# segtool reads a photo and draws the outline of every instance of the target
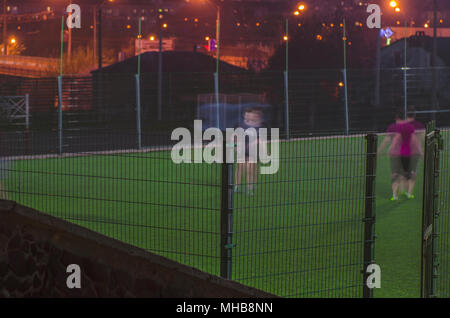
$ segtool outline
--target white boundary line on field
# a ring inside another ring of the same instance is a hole
[[[173,147],[167,146],[157,148],[159,147],[149,147],[141,149],[125,149],[113,150],[95,151],[75,153],[63,153],[62,155],[54,154],[29,155],[15,156],[8,156],[0,157],[0,160],[23,160],[46,159],[58,159],[78,157],[82,157],[102,155],[127,154],[140,153],[147,153],[163,151],[171,151]],[[363,137],[371,133],[366,133],[364,134],[358,134],[346,135],[307,137],[296,138],[292,138],[288,140],[283,139],[275,140],[274,142],[284,143],[294,141],[302,141],[315,140],[352,138]],[[450,131],[450,128],[442,128],[441,131]],[[377,133],[378,136],[385,136],[387,133]],[[199,147],[191,147],[188,149],[196,149]]]
[[[81,157],[101,155],[127,154],[138,153],[147,153],[163,151],[171,151],[173,147],[167,146],[162,147],[150,147],[144,148],[140,150],[136,149],[126,149],[112,150],[96,151],[73,153],[63,153],[62,155],[54,154],[28,155],[14,156],[10,156],[0,157],[1,160],[23,160],[46,159],[59,159],[77,157]],[[366,136],[363,134],[359,134],[357,135],[352,135],[348,136],[344,135],[334,136],[309,137],[299,138],[292,138],[288,140],[281,139],[273,141],[282,143],[285,142],[298,141],[317,140],[332,139],[336,139]],[[196,149],[199,147],[195,146],[188,149]]]

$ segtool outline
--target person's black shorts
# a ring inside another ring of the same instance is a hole
[[[414,173],[417,173],[418,164],[420,160],[421,156],[419,155],[413,155],[411,156],[410,167],[410,171]]]
[[[393,174],[402,176],[409,180],[409,179],[414,178],[416,174],[419,161],[421,156],[419,155],[413,155],[411,156],[395,156],[390,158],[392,175]]]

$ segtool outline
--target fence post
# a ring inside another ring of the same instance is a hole
[[[373,298],[373,289],[369,288],[367,284],[367,280],[370,273],[367,273],[367,269],[369,265],[374,263],[375,228],[376,215],[375,210],[375,185],[376,173],[377,147],[378,139],[376,134],[370,134],[366,136],[367,145],[366,148],[366,187],[365,204],[364,231],[364,257],[363,280],[363,298]]]
[[[137,74],[135,75],[136,81],[136,110],[137,130],[137,139],[138,149],[141,150],[142,148],[142,142],[141,121],[141,112],[140,83],[140,76],[141,75]]]
[[[26,127],[28,130],[29,126],[30,113],[29,104],[29,94],[27,94],[29,93],[25,94],[25,110],[26,116],[25,114],[26,118],[25,116],[26,122]]]
[[[343,72],[344,87],[345,109],[345,117],[346,133],[348,136],[349,132],[349,118],[348,99],[348,94],[347,75],[347,69],[345,68],[344,67]]]
[[[434,121],[427,125],[427,130],[425,144],[424,171],[423,211],[422,212],[422,233],[421,256],[421,296],[427,298],[436,297],[436,284],[438,269],[438,255],[436,254],[438,233],[437,234],[436,221],[439,214],[438,207],[439,180],[440,168],[440,152],[443,146],[442,137],[439,130],[435,129],[435,123]]]
[[[214,73],[214,80],[215,90],[216,108],[216,120],[217,128],[220,129],[220,116],[219,112],[220,108],[219,103],[220,103],[219,98],[219,75],[216,71],[216,73]]]
[[[404,117],[406,120],[407,116],[407,108],[408,102],[407,87],[407,68],[406,65],[403,69],[403,82],[404,100]]]
[[[343,79],[344,83],[345,111],[345,117],[346,133],[348,136],[349,132],[349,120],[348,99],[348,95],[347,74],[347,44],[346,25],[346,21],[344,17],[343,22],[343,55],[344,61],[343,66]]]
[[[229,146],[227,142],[226,134],[224,132],[223,149],[223,161],[221,165],[222,170],[221,189],[221,206],[220,229],[220,276],[226,279],[232,280],[232,249],[234,246],[232,242],[233,224],[233,163],[227,163],[227,154]]]
[[[440,168],[441,152],[443,149],[443,139],[441,133],[439,129],[436,130],[434,153],[435,151],[434,160],[435,158],[434,169],[434,175],[433,173],[434,181],[433,206],[433,211],[432,220],[433,228],[431,236],[432,236],[432,256],[431,265],[432,269],[430,274],[431,286],[429,297],[436,297],[437,277],[438,279],[439,261],[438,246],[437,242],[439,238],[439,234],[437,226],[437,220],[440,214],[439,207],[439,200],[438,200],[440,189]]]
[[[421,256],[421,276],[420,283],[421,297],[424,297],[425,293],[424,287],[426,279],[425,278],[425,274],[427,271],[425,268],[426,249],[427,249],[426,245],[427,241],[425,238],[424,234],[426,231],[428,220],[427,212],[429,209],[430,193],[429,195],[431,185],[429,179],[432,174],[430,152],[430,138],[434,133],[434,126],[435,122],[433,121],[428,123],[426,127],[426,131],[424,147],[424,173],[423,192],[422,223]]]
[[[290,135],[289,133],[290,129],[289,124],[289,90],[288,71],[285,71],[284,73],[284,77],[285,97],[285,127],[286,138],[289,139],[290,139]]]
[[[60,156],[62,153],[62,141],[63,135],[62,131],[63,127],[62,120],[63,119],[62,114],[62,76],[58,76],[58,152]]]

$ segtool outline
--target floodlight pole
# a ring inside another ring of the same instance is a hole
[[[434,121],[436,116],[435,109],[436,111],[438,107],[437,92],[437,68],[436,70],[437,64],[437,22],[437,0],[433,0],[433,43],[431,63],[432,69],[432,105],[433,111],[432,115]]]
[[[99,5],[97,11],[97,44],[98,64],[98,69],[100,73],[102,69],[102,10],[101,5]]]
[[[64,32],[64,24],[65,20],[63,15],[61,21],[61,32],[60,36],[61,44],[60,51],[61,49],[60,56],[60,74],[57,79],[58,87],[58,151],[59,155],[62,155],[63,149],[63,145],[62,141],[63,137],[63,127],[62,123],[63,119],[62,113],[63,109],[63,101],[62,97],[63,91],[62,83],[63,71],[63,66]]]
[[[220,7],[221,6],[217,5],[217,10],[216,29],[216,42],[217,46],[216,53],[216,73],[219,73],[219,69],[220,53],[220,34],[221,18],[221,14]]]
[[[7,0],[3,0],[3,44],[4,48],[3,55],[7,55]]]
[[[219,104],[219,74],[220,52],[220,28],[221,18],[220,5],[217,5],[217,9],[216,30],[216,46],[217,44],[216,53],[216,71],[214,75],[215,90],[216,108],[216,114],[217,128],[220,128],[220,118],[219,113],[220,109]]]
[[[158,63],[158,110],[157,117],[160,122],[162,119],[162,69],[163,63],[162,58],[163,60],[162,51],[162,39],[163,41],[162,27],[160,23],[159,38],[159,42]]]
[[[285,58],[286,62],[284,76],[285,98],[285,127],[286,139],[290,139],[289,112],[289,78],[288,74],[289,68],[289,21],[290,20],[286,19],[286,24],[285,28],[286,36],[286,53],[285,51],[286,56]]]
[[[407,39],[408,35],[407,30],[407,19],[405,14],[405,30],[404,49],[404,66],[403,71],[404,79],[403,83],[404,95],[404,118],[406,121],[407,115],[407,106],[408,102],[407,89]]]
[[[345,104],[345,128],[346,134],[349,134],[349,118],[348,99],[348,95],[347,74],[347,54],[346,47],[347,43],[346,26],[346,21],[344,17],[343,22],[343,57],[344,61],[343,76],[344,84]]]
[[[375,107],[379,107],[380,103],[380,91],[381,71],[381,36],[382,28],[378,29],[376,30],[378,30],[376,38],[376,67],[375,74],[376,72],[375,90],[375,94],[374,103]]]
[[[137,74],[135,75],[136,81],[136,113],[137,141],[137,145],[139,150],[143,149],[142,148],[142,140],[141,117],[141,95],[140,91],[141,61],[141,49],[142,27],[142,19],[143,18],[139,17],[139,33],[138,37],[139,41],[138,50],[138,57]]]

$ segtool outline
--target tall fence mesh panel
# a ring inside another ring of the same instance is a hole
[[[233,221],[233,262],[232,277],[239,282],[285,297],[361,297],[363,286],[362,270],[363,264],[364,228],[366,164],[366,145],[365,138],[361,136],[345,137],[299,138],[279,143],[280,151],[279,170],[276,174],[259,175],[252,194],[248,192],[253,183],[245,182],[234,196]]]
[[[101,150],[94,152],[80,151],[61,155],[17,155],[18,150],[10,145],[9,149],[1,148],[4,154],[9,152],[15,154],[2,158],[2,198],[7,198],[24,205],[88,228],[105,235],[219,276],[219,234],[221,181],[220,166],[216,164],[177,164],[172,161],[171,150],[173,143],[162,136],[159,143],[166,146],[157,146],[139,151],[135,149]],[[115,140],[113,146],[130,138],[129,133],[123,131],[109,137]],[[87,139],[98,137],[86,135]],[[100,148],[108,146],[102,143]],[[20,142],[15,145],[20,148]]]

